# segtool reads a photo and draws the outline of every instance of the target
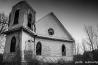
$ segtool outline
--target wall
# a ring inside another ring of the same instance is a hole
[[[4,53],[10,53],[10,46],[12,37],[15,36],[16,38],[16,47],[20,42],[21,37],[20,39],[21,35],[20,32],[13,32],[15,33],[8,34],[6,38],[5,48],[4,49]]]
[[[63,59],[66,61],[72,61],[73,59],[73,45],[72,47],[73,44],[68,42],[58,41],[54,40],[56,41],[52,40],[39,38],[35,38],[35,50],[34,49],[34,40],[33,36],[32,36],[27,33],[23,31],[22,30],[22,35],[17,32],[12,34],[13,35],[9,35],[8,34],[6,43],[5,47],[6,45],[4,53],[7,54],[5,53],[9,54],[10,52],[10,41],[12,37],[12,36],[16,36],[17,40],[17,41],[16,45],[17,43],[16,47],[19,43],[20,50],[22,51],[22,61],[29,60],[30,60],[34,57],[32,56],[37,53],[33,53],[35,52],[34,51],[36,52],[36,45],[39,40],[42,44],[42,55],[41,56],[37,55],[36,57],[39,61],[39,58],[41,60],[42,59],[46,61],[51,61],[52,59],[52,61],[56,60]],[[61,53],[62,49],[61,51],[62,47],[61,49],[62,45],[63,43],[66,47],[66,56],[62,56],[62,51]],[[15,56],[13,55],[6,55],[10,57],[9,58],[12,56]],[[31,40],[29,43],[28,40]],[[6,56],[5,54],[4,59]],[[7,57],[6,60],[8,59]],[[11,60],[10,58],[9,60]]]
[[[27,33],[23,31],[22,34],[22,47],[21,47],[23,52],[21,53],[23,53],[22,56],[23,60],[25,59],[24,55],[25,57],[24,51],[25,49],[28,51],[29,50],[33,51],[31,52],[32,54],[28,56],[32,56],[31,57],[27,57],[29,58],[29,60],[33,58],[34,58],[33,55],[36,54],[36,45],[39,40],[42,44],[42,55],[40,56],[41,55],[36,55],[36,58],[40,60],[42,60],[42,59],[46,61],[51,61],[52,58],[53,62],[55,60],[64,59],[66,61],[72,61],[73,59],[73,43],[71,42],[55,41],[57,40],[53,41],[55,40],[44,39],[36,37],[35,40],[35,43],[31,42],[32,43],[27,43],[27,44],[31,44],[29,46],[31,47],[29,47],[26,45],[26,41],[29,40],[30,40],[34,41],[34,40],[33,36],[32,36]],[[62,56],[62,51],[61,53],[62,49],[61,51],[62,47],[61,49],[62,45],[63,43],[66,47],[66,56]],[[34,47],[34,43],[35,45],[35,50]],[[26,49],[25,47],[26,47],[28,48]]]
[[[42,44],[42,55],[41,56],[46,57],[49,61],[49,58],[59,59],[64,58],[66,61],[70,61],[71,60],[72,62],[73,58],[73,45],[72,47],[73,43],[67,42],[57,41],[45,39],[37,38],[35,40],[35,46],[39,40]],[[62,45],[63,43],[66,47],[66,56],[62,56],[62,49],[61,51],[62,47]],[[42,58],[40,56],[38,57]]]
[[[32,58],[32,55],[34,54],[34,39],[33,36],[29,35],[29,34],[23,31],[22,31],[22,45],[21,45],[21,50],[22,50],[22,61],[27,60],[29,59]],[[30,42],[27,41],[30,40]],[[29,56],[28,58],[26,56]],[[30,55],[28,55],[29,53]],[[27,54],[27,55],[26,55]],[[31,56],[31,57],[30,57]]]
[[[7,35],[6,40],[4,51],[4,53],[3,60],[6,61],[13,61],[18,59],[15,59],[15,55],[16,57],[18,50],[19,52],[20,46],[20,44],[19,44],[21,41],[21,33],[19,31],[15,32],[17,31],[14,32]],[[16,45],[15,52],[10,52],[11,40],[14,35],[16,38]],[[19,54],[18,53],[18,55],[19,55]]]

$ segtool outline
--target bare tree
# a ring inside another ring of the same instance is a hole
[[[74,53],[76,56],[77,52],[77,49],[76,44],[75,42],[74,49]]]
[[[89,42],[89,44],[91,48],[91,50],[94,50],[95,49],[94,46],[97,41],[98,36],[94,28],[95,27],[89,26],[85,26],[85,30],[87,34]]]
[[[0,13],[0,49],[3,49],[4,47],[5,37],[6,36],[2,33],[7,30],[8,26],[8,17],[6,17],[4,13]]]
[[[8,24],[8,18],[3,14],[5,13],[0,13],[0,36],[2,33],[3,32],[6,30],[7,30]]]
[[[88,42],[87,38],[86,38],[82,40],[82,46],[84,53],[86,51],[90,51],[91,49],[90,43]]]
[[[79,53],[79,48],[80,50],[79,45],[79,43],[76,43],[75,48],[75,52],[77,56]]]
[[[85,52],[86,50],[86,40],[83,39],[82,42],[83,51]]]

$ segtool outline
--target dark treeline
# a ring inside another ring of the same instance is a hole
[[[86,51],[82,54],[84,55],[80,55],[80,54],[74,56],[74,60],[75,64],[80,65],[97,65],[98,63],[98,49],[91,51]]]

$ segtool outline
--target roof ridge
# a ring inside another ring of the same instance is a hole
[[[51,13],[59,22],[63,28],[68,34],[71,38],[73,41],[74,39],[73,38],[66,28],[65,26],[64,28],[64,25],[62,23],[54,13]]]
[[[49,15],[51,15],[55,17],[63,28],[67,33],[69,35],[71,39],[71,40],[75,40],[74,39],[68,31],[64,26],[60,20],[58,18],[53,12],[52,12],[48,13],[48,14],[44,16],[35,23],[37,23],[44,18]]]
[[[53,14],[53,12],[49,12],[49,13],[45,15],[36,21],[35,23],[39,22],[41,20],[47,16],[51,14]]]

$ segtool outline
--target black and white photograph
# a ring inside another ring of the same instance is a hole
[[[97,65],[98,63],[98,4],[97,0],[0,0],[0,65]]]

